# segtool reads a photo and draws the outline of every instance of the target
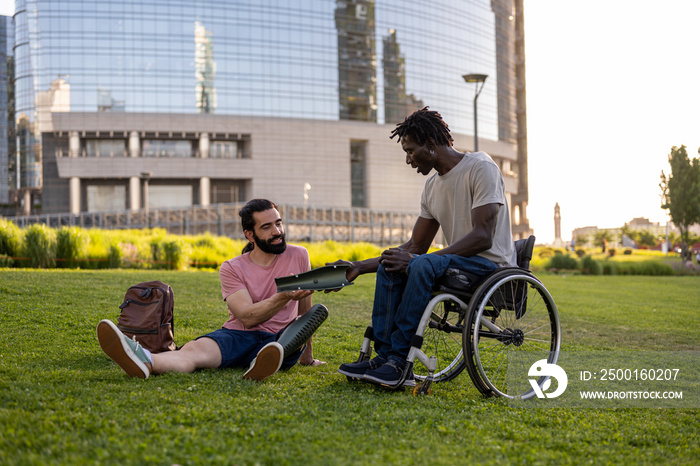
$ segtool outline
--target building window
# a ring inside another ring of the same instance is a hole
[[[231,185],[216,185],[212,186],[212,203],[216,204],[219,203],[234,203],[239,202],[243,199],[242,192],[242,186],[238,184]]]
[[[148,202],[150,208],[166,208],[187,207],[193,205],[193,190],[192,186],[182,185],[153,185],[149,185]]]
[[[94,212],[119,211],[126,209],[126,187],[122,185],[87,185],[87,212]]]
[[[217,133],[213,133],[212,139],[210,143],[209,152],[209,157],[219,159],[244,159],[251,158],[251,138],[249,134],[242,135],[240,134],[236,137],[229,139],[228,134],[226,134],[225,138],[221,138],[221,133],[219,133],[219,139],[217,139]]]
[[[240,151],[238,150],[238,146],[237,142],[231,141],[215,141],[211,143],[210,152],[209,156],[212,158],[227,159],[241,158]]]
[[[187,158],[192,157],[192,142],[188,140],[168,140],[146,139],[142,141],[143,147],[143,157],[160,157],[183,158]]]
[[[85,141],[86,155],[88,157],[126,157],[126,141],[122,139],[89,139]]]
[[[366,179],[365,175],[366,169],[366,151],[367,141],[351,141],[350,153],[351,175],[351,199],[353,207],[367,207],[366,196]]]

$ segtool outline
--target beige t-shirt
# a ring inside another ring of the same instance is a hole
[[[441,225],[447,244],[452,244],[465,236],[473,229],[472,218],[472,209],[488,204],[500,204],[497,216],[496,229],[491,248],[477,255],[490,260],[500,266],[516,266],[517,262],[511,228],[509,211],[505,191],[505,184],[499,168],[489,155],[483,152],[467,153],[457,165],[444,175],[435,174],[426,181],[421,201],[421,217],[435,220]]]

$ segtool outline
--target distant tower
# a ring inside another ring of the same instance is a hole
[[[554,209],[554,222],[555,234],[554,247],[563,247],[563,242],[561,236],[561,220],[560,207],[558,203],[556,203]]]

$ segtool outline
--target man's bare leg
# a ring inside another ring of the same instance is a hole
[[[184,345],[180,350],[161,353],[153,354],[153,363],[152,372],[155,374],[160,374],[171,371],[187,373],[193,372],[199,369],[216,368],[220,366],[222,359],[220,348],[216,341],[208,337],[204,337],[197,340],[193,340]]]

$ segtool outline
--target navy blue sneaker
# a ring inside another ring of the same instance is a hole
[[[410,370],[402,384],[401,384],[406,362],[393,359],[389,359],[386,363],[375,369],[366,371],[364,375],[363,380],[382,385],[394,388],[400,385],[412,387],[415,386],[415,379],[412,371]]]
[[[365,360],[352,363],[345,363],[340,366],[338,370],[339,373],[352,378],[362,378],[368,370],[379,368],[385,361],[378,356],[370,360]]]

